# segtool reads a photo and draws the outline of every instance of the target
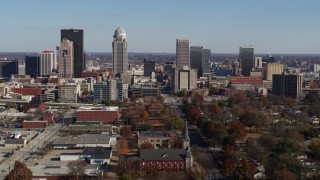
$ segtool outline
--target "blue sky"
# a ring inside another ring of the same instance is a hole
[[[32,51],[37,52],[47,49],[52,49],[59,44],[60,36],[60,29],[67,28],[79,28],[84,29],[85,43],[85,49],[89,52],[111,52],[112,37],[115,29],[120,26],[126,29],[129,52],[175,52],[175,38],[189,38],[191,46],[201,45],[212,50],[213,53],[237,53],[240,45],[252,44],[255,48],[255,52],[272,54],[281,53],[307,53],[320,54],[320,0],[314,0],[125,0],[119,1],[111,0],[8,0],[0,2],[0,52]]]

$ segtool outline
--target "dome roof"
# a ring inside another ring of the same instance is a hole
[[[118,36],[125,37],[126,37],[126,33],[123,28],[119,27],[115,30],[114,35],[116,37],[120,37]]]

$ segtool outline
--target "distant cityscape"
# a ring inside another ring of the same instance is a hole
[[[319,179],[320,139],[319,123],[320,113],[320,54],[256,54],[254,45],[239,45],[239,54],[223,54],[186,39],[175,39],[176,53],[130,53],[130,42],[125,29],[117,27],[112,35],[112,52],[85,52],[85,29],[61,29],[60,43],[55,47],[44,48],[38,52],[0,52],[0,151],[3,155],[0,159],[0,179],[31,179],[35,180],[88,179],[119,179],[123,180],[142,179]]]

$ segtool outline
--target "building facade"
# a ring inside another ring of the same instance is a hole
[[[203,72],[202,76],[209,77],[213,76],[212,75],[212,69],[210,60],[211,56],[211,50],[209,49],[203,49],[203,57],[202,72],[203,70],[202,74]]]
[[[123,28],[118,27],[115,32],[113,37],[112,50],[112,59],[113,73],[115,74],[127,72],[128,68],[128,59],[127,44],[127,40],[126,33]]]
[[[190,53],[189,44],[189,40],[183,39],[176,39],[176,68],[180,69],[181,68],[185,66],[190,67]]]
[[[76,83],[69,83],[67,84],[62,84],[58,85],[58,95],[61,102],[72,103],[77,103],[81,92],[80,91],[80,84]]]
[[[58,59],[58,73],[59,77],[66,78],[70,78],[74,77],[74,55],[74,51],[73,46],[74,48],[73,42],[67,39],[63,39],[60,46],[59,50]]]
[[[265,75],[265,79],[269,81],[272,81],[273,79],[273,75],[278,74],[282,74],[283,72],[284,67],[283,64],[279,63],[268,63],[267,65],[266,63]]]
[[[272,90],[273,94],[280,96],[290,97],[294,99],[297,99],[302,97],[302,74],[274,74],[273,77],[272,86]]]
[[[53,70],[55,70],[57,65],[56,61],[56,57],[54,51],[48,50],[42,51],[44,52],[39,53],[39,57],[40,65],[39,72],[40,76],[46,76],[51,75]]]
[[[203,66],[204,56],[203,47],[201,46],[191,46],[190,49],[190,65],[192,69],[197,69],[198,71],[198,77],[201,77],[203,73]]]
[[[30,75],[30,77],[35,78],[39,76],[39,72],[40,64],[39,56],[26,56],[25,59],[25,73],[26,75]]]
[[[184,89],[188,91],[197,88],[197,70],[193,69],[189,69],[188,67],[183,67],[183,68],[179,70],[180,69],[175,69],[174,82],[174,92],[176,92],[180,91]]]
[[[118,121],[120,117],[119,107],[115,106],[110,106],[106,107],[81,107],[77,110],[76,115],[76,120],[79,121],[99,121],[104,124],[109,123],[114,121]]]
[[[253,46],[249,45],[249,46],[240,47],[239,52],[240,67],[242,68],[242,75],[245,76],[250,76],[250,72],[254,67],[254,50]]]
[[[0,78],[5,78],[9,79],[13,74],[18,74],[18,61],[16,60],[0,60]]]
[[[100,103],[104,100],[118,100],[122,101],[123,99],[128,97],[128,86],[121,81],[120,79],[109,79],[109,80],[97,83],[93,85],[93,99],[95,103]]]
[[[61,32],[61,41],[62,43],[64,39],[67,39],[73,42],[72,46],[74,51],[74,52],[72,55],[73,75],[73,77],[79,78],[81,77],[81,73],[85,70],[86,66],[86,62],[84,50],[84,31],[81,29],[62,29]]]
[[[154,72],[155,70],[155,61],[149,61],[145,59],[144,62],[144,76],[152,77],[151,76],[153,71]]]

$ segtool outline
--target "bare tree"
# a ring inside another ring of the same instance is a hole
[[[84,176],[84,171],[87,163],[85,162],[87,161],[81,160],[75,160],[77,161],[72,161],[68,163],[68,166],[69,176],[74,177],[78,180],[80,178]]]

